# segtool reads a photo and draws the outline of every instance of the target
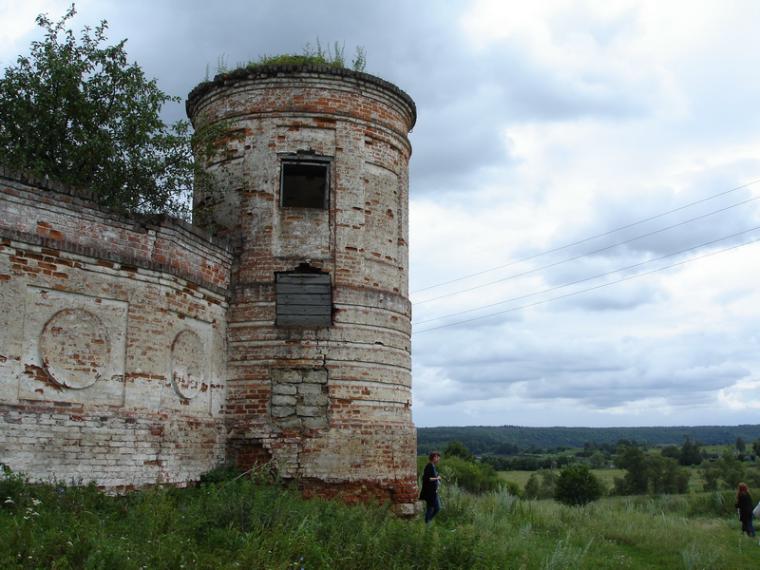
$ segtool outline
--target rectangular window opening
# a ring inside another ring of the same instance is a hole
[[[283,160],[281,164],[281,207],[326,209],[328,205],[329,171],[329,162],[294,160]]]

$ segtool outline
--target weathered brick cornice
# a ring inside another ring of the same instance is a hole
[[[83,208],[99,212],[107,218],[117,222],[147,229],[163,228],[179,230],[183,233],[188,234],[221,250],[228,254],[232,251],[232,247],[228,239],[214,235],[203,229],[181,219],[165,214],[142,214],[134,213],[126,214],[107,207],[98,202],[96,194],[90,190],[72,187],[52,179],[46,176],[42,177],[18,171],[0,165],[0,187],[15,183],[25,186],[24,191],[51,193],[50,202],[60,206]]]
[[[191,90],[187,98],[186,109],[188,116],[192,117],[200,100],[215,89],[231,86],[242,81],[296,76],[322,78],[326,76],[333,76],[371,85],[391,93],[401,100],[408,108],[410,119],[410,130],[415,125],[417,115],[416,106],[412,98],[404,91],[392,83],[370,74],[349,69],[323,65],[277,64],[279,65],[257,65],[241,68],[216,75],[212,81],[204,81]]]

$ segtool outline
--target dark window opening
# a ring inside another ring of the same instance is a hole
[[[286,207],[327,209],[329,162],[291,161],[283,161],[281,173],[281,206]]]
[[[281,326],[320,327],[332,326],[332,288],[329,274],[325,273],[287,272],[289,273],[277,273],[275,277],[276,307],[276,325]]]

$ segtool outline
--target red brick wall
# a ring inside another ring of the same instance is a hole
[[[228,454],[242,465],[271,456],[283,477],[299,479],[307,495],[341,496],[347,500],[391,500],[407,513],[416,499],[415,432],[411,417],[410,306],[408,299],[408,162],[412,151],[406,135],[415,121],[414,104],[404,92],[376,78],[348,71],[276,67],[228,76],[198,87],[190,96],[188,111],[198,132],[213,124],[224,132],[215,139],[216,155],[209,159],[208,170],[225,192],[213,199],[212,220],[237,244],[229,315]],[[329,274],[333,285],[333,326],[319,329],[275,327],[274,272],[292,270],[302,262]],[[330,160],[331,185],[328,210],[279,207],[281,157],[308,152]],[[293,405],[297,414],[283,418],[282,405]],[[325,373],[325,387],[310,377]]]
[[[222,129],[207,165],[219,192],[195,198],[212,206],[208,225],[224,243],[183,222],[118,217],[93,205],[85,196],[0,173],[0,459],[36,479],[93,480],[106,487],[128,487],[159,482],[187,483],[228,456],[246,467],[269,460],[283,477],[298,479],[305,494],[395,503],[401,512],[411,513],[416,497],[415,432],[411,417],[410,306],[408,298],[408,162],[412,151],[406,135],[417,117],[413,101],[396,87],[366,74],[330,69],[271,68],[229,76],[195,89],[187,107],[198,131],[212,124]],[[275,327],[274,272],[292,270],[303,262],[331,275],[334,325],[320,329]],[[280,157],[301,152],[313,153],[330,160],[329,208],[322,211],[279,208]]]
[[[41,188],[39,184],[0,172],[0,461],[36,480],[91,481],[110,488],[126,488],[159,482],[186,483],[223,461],[225,436],[223,424],[227,295],[231,261],[230,250],[189,225],[165,220],[126,218],[102,210],[88,200],[59,188]],[[198,348],[199,356],[174,343],[178,337]]]

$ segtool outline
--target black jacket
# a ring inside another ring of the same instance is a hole
[[[736,508],[739,509],[739,519],[742,521],[748,521],[752,517],[752,513],[754,506],[750,493],[744,494],[739,494],[736,504]]]
[[[438,477],[437,469],[433,463],[428,463],[424,470],[422,478],[422,486],[420,494],[420,499],[427,501],[434,501],[437,495],[439,483],[439,480],[430,480],[433,478]]]

